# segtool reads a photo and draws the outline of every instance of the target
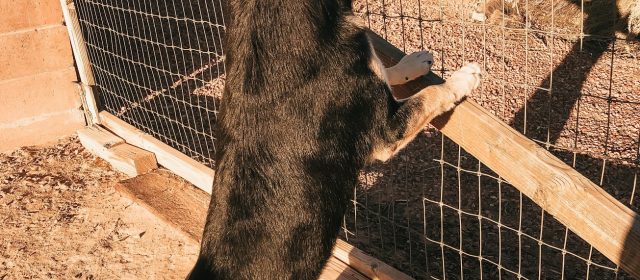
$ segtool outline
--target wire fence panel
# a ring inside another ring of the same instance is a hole
[[[102,108],[187,155],[210,167],[214,166],[213,155],[216,150],[213,131],[225,77],[222,38],[224,34],[224,15],[221,1],[125,1],[79,0],[75,2],[90,57]]]
[[[486,71],[483,84],[471,97],[528,137],[546,148],[636,212],[640,210],[638,179],[640,164],[640,70],[640,43],[632,38],[620,39],[624,32],[620,25],[627,11],[610,12],[617,9],[615,1],[521,0],[354,0],[354,10],[374,31],[406,52],[426,49],[434,53],[436,64],[432,70],[445,78],[468,61],[479,61]],[[351,243],[419,279],[631,279],[628,275],[472,156],[431,127],[389,163],[371,165],[361,175],[361,183],[355,190],[351,208],[345,218],[342,236]],[[222,43],[225,27],[224,0],[117,1],[111,0],[76,0],[75,4],[91,61],[102,108],[213,169],[216,147],[214,126],[225,78],[224,52]],[[591,3],[605,3],[611,6],[598,7]]]
[[[526,1],[356,0],[353,7],[370,28],[407,53],[424,49],[433,51],[436,63],[433,71],[445,77],[468,61],[480,62],[486,71],[481,87],[471,97],[531,139],[540,144],[635,211],[639,213],[638,174],[640,167],[640,84],[636,77],[640,77],[640,43],[634,38],[621,38],[625,30],[619,26],[626,12],[616,19],[616,1],[551,1]],[[357,188],[351,209],[345,218],[343,238],[419,279],[628,279],[632,278],[472,156],[431,127],[389,163],[371,166],[362,175],[362,184]]]

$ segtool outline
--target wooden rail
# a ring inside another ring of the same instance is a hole
[[[110,163],[115,169],[126,174],[131,177],[135,177],[141,175],[158,168],[156,159],[154,153],[141,149],[138,147],[125,143],[125,141],[102,128],[96,126],[92,127],[86,127],[77,131],[78,137],[81,143],[88,151]]]
[[[640,216],[614,198],[605,191],[538,145],[516,131],[471,100],[462,101],[453,111],[433,120],[432,124],[444,134],[538,204],[542,208],[634,277],[640,279]],[[383,63],[393,65],[406,54],[372,32],[370,36]],[[402,87],[394,88],[396,96],[404,98],[429,85],[443,83],[443,79],[431,74],[425,78]]]

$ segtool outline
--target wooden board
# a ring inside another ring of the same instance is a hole
[[[82,82],[88,85],[94,85],[95,83],[87,50],[85,41],[83,37],[74,3],[66,4],[67,0],[60,0],[60,4],[62,7],[65,23],[69,34],[69,38],[72,46],[74,56],[78,70],[78,73]]]
[[[472,101],[468,99],[459,104],[453,111],[435,119],[432,124],[448,137],[534,201],[570,229],[623,269],[640,280],[640,216],[614,198],[601,188],[561,161],[546,150],[519,133]],[[383,63],[393,64],[403,57],[404,53],[375,34],[370,34],[376,49],[381,55]],[[398,87],[400,97],[406,97],[429,85],[442,83],[442,79],[430,73],[430,75],[405,87]]]
[[[122,139],[99,127],[86,127],[77,131],[78,136],[81,143],[87,150],[103,159],[111,164],[115,169],[124,173],[131,177],[134,177],[148,172],[158,167],[155,158],[154,154],[131,145],[125,143]]]
[[[159,164],[167,168],[206,192],[211,193],[213,182],[214,171],[206,166],[192,159],[164,143],[160,141],[119,119],[108,112],[102,111],[100,115],[101,124],[115,134],[122,138],[128,143],[154,153]]]
[[[202,234],[210,198],[210,195],[199,189],[194,187],[188,182],[165,170],[160,169],[149,173],[123,181],[116,184],[115,188],[124,195],[147,209],[158,217],[187,235],[192,240],[199,242]]]
[[[123,181],[117,184],[115,188],[120,192],[184,233],[195,242],[199,242],[201,237],[208,208],[209,194],[193,186],[170,172],[163,170],[158,170],[147,174]],[[364,275],[380,275],[381,277],[375,279],[411,279],[387,265],[340,240],[334,251],[334,255],[329,261],[320,279],[370,279]],[[399,278],[383,278],[387,275]],[[342,261],[348,259],[348,264]],[[357,269],[363,267],[364,271]]]
[[[82,100],[87,116],[87,122],[91,125],[100,123],[99,112],[95,95],[92,87],[95,83],[91,65],[82,33],[75,8],[73,3],[67,4],[68,0],[60,0],[60,3],[68,33],[80,80],[82,92]]]
[[[364,252],[342,240],[338,239],[333,252],[334,257],[347,264],[371,279],[384,279],[409,280],[414,279],[381,261],[366,254]]]
[[[361,274],[355,270],[351,267],[338,259],[332,256],[328,261],[318,280],[331,280],[335,279],[342,280],[346,280],[350,279],[355,280],[364,280],[371,279]]]

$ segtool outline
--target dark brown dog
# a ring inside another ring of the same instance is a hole
[[[480,69],[477,64],[470,64],[457,71],[445,84],[428,87],[405,101],[398,101],[393,98],[389,84],[402,83],[427,73],[432,63],[432,56],[425,52],[412,54],[390,69],[383,68],[373,51],[364,28],[352,21],[351,0],[229,0],[229,19],[226,47],[227,78],[217,130],[217,143],[223,148],[216,156],[216,176],[199,258],[188,279],[317,279],[332,251],[348,201],[357,183],[359,170],[372,160],[387,160],[405,146],[436,116],[453,108],[455,103],[479,85]]]

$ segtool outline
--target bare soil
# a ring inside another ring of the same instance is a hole
[[[170,227],[143,208],[123,197],[113,189],[113,185],[120,180],[125,179],[124,175],[112,170],[108,164],[85,151],[76,138],[65,138],[54,145],[43,147],[26,147],[8,154],[0,154],[0,259],[0,279],[6,280],[13,279],[182,279],[189,271],[196,258],[198,245],[179,232]]]

